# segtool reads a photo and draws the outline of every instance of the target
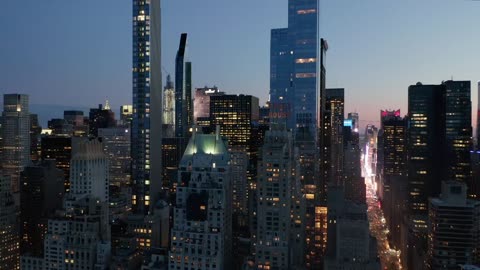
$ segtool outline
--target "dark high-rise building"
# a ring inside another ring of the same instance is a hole
[[[141,214],[147,213],[154,203],[162,186],[161,173],[162,101],[161,43],[161,11],[160,0],[151,0],[149,1],[133,1],[133,101],[132,136],[132,171],[133,183],[132,205],[135,212]]]
[[[303,217],[305,225],[305,249],[306,247],[305,265],[310,269],[318,269],[322,264],[322,258],[324,254],[326,246],[326,224],[322,222],[321,211],[323,205],[321,200],[323,188],[318,173],[319,169],[318,162],[318,156],[316,146],[316,141],[312,134],[307,129],[307,127],[297,128],[294,140],[295,150],[295,175],[301,185],[303,193],[305,197],[305,216]]]
[[[366,187],[364,179],[361,173],[361,163],[360,165],[361,148],[359,142],[359,136],[358,132],[352,131],[352,127],[348,126],[343,126],[343,151],[344,156],[343,163],[343,181],[344,195],[346,199],[355,203],[360,204],[366,204]]]
[[[429,199],[428,245],[426,264],[426,269],[430,270],[437,269],[458,269],[458,266],[467,264],[476,265],[480,264],[480,201],[467,199],[466,183],[456,181],[447,181],[442,183],[441,197]]]
[[[323,128],[325,134],[324,138],[325,138],[323,150],[324,161],[322,164],[327,171],[325,174],[327,176],[326,180],[337,185],[343,185],[343,174],[342,170],[343,166],[343,135],[342,135],[344,120],[344,88],[339,88],[337,89],[326,89],[325,94],[324,121]]]
[[[417,230],[425,231],[427,227],[426,223],[427,219],[428,197],[438,195],[440,190],[440,182],[442,178],[440,169],[442,165],[442,146],[445,135],[443,118],[445,113],[445,109],[443,95],[443,86],[439,85],[423,85],[417,82],[417,85],[410,86],[408,90],[409,95],[408,102],[409,115],[408,146],[408,164],[407,162],[409,180],[408,195],[410,214],[414,223],[413,227]]]
[[[55,119],[50,119],[48,122],[48,129],[50,129],[51,133],[50,132],[51,135],[64,136],[71,136],[73,133],[73,126],[70,124],[64,119],[58,118],[53,118]]]
[[[40,160],[41,150],[41,142],[40,138],[42,130],[42,128],[39,123],[37,114],[30,114],[30,142],[31,140],[30,149],[30,157],[31,161],[35,162]]]
[[[64,188],[67,193],[70,189],[70,163],[72,156],[72,138],[64,136],[46,136],[41,138],[41,156],[43,161],[51,159],[55,160],[56,168],[63,170],[64,180]]]
[[[378,136],[377,167],[377,176],[380,175],[380,179],[378,189],[381,195],[379,196],[383,203],[383,209],[386,220],[392,236],[396,236],[400,234],[401,219],[398,219],[398,213],[404,210],[403,199],[395,199],[398,198],[403,198],[405,189],[401,187],[406,186],[407,177],[407,119],[400,117],[400,110],[395,111],[381,111],[381,129]],[[401,244],[397,241],[393,244],[398,247]],[[401,181],[406,183],[394,183],[394,181]]]
[[[176,57],[175,74],[175,137],[188,137],[189,129],[193,123],[192,95],[191,90],[192,90],[191,73],[191,62],[185,62],[187,39],[187,34],[182,32],[179,47]]]
[[[98,107],[99,108],[94,108],[90,109],[89,116],[89,132],[90,136],[98,137],[98,129],[105,128],[111,128],[116,126],[116,123],[114,113],[110,108],[108,105],[108,100],[107,103],[104,108],[100,103]]]
[[[258,151],[257,142],[253,139],[255,135],[254,130],[254,123],[258,122],[259,114],[259,101],[257,97],[246,95],[222,95],[218,96],[210,96],[210,115],[212,130],[218,125],[220,126],[220,134],[228,138],[229,147],[237,149],[243,148],[242,150],[246,152],[249,158],[249,180],[252,180],[254,175],[256,174],[256,162]]]
[[[29,96],[22,94],[5,94],[3,97],[2,127],[3,153],[2,159],[3,167],[3,174],[10,176],[12,192],[16,194],[19,190],[19,178],[21,170],[30,162],[30,147],[31,143],[30,136],[30,129]]]
[[[455,180],[467,183],[471,187],[470,149],[472,149],[472,121],[471,116],[472,112],[471,103],[471,92],[470,81],[446,81],[442,84],[445,88],[445,134],[446,152],[443,156],[447,159],[445,163],[447,171],[442,180]]]
[[[183,138],[172,137],[174,138],[162,138],[162,175],[163,189],[169,190],[169,194],[173,196],[175,195],[177,179],[178,166],[182,157],[188,142],[188,139],[181,137]],[[173,200],[175,198],[170,198]]]
[[[35,165],[27,166],[21,174],[21,184],[20,199],[21,203],[20,220],[21,250],[22,255],[27,254],[34,257],[43,257],[44,240],[47,230],[48,218],[53,216],[54,212],[62,208],[63,196],[65,192],[63,171],[57,168],[54,160],[47,160]]]
[[[16,270],[20,269],[19,262],[20,264],[20,251],[18,229],[18,211],[16,208],[14,199],[11,190],[11,176],[3,174],[2,164],[0,164],[0,189],[0,229],[0,269],[12,269]]]
[[[68,111],[64,111],[64,119],[68,124],[72,126],[72,135],[75,136],[84,136],[88,135],[89,130],[88,126],[85,122],[84,119],[84,115],[83,111],[82,111],[66,110]]]

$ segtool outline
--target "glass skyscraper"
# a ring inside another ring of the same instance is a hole
[[[179,47],[176,57],[175,70],[175,137],[187,137],[189,129],[193,123],[192,97],[191,70],[191,62],[185,62],[185,58],[187,42],[187,34],[182,32]]]
[[[318,73],[317,67],[318,43],[318,14],[319,0],[289,0],[289,11],[288,28],[282,29],[273,29],[271,39],[271,80],[270,99],[272,103],[286,103],[289,108],[287,124],[288,128],[301,127],[308,127],[311,132],[316,131],[318,101],[318,85],[317,81]]]
[[[161,13],[160,0],[133,0],[133,109],[132,134],[132,155],[133,161],[132,165],[133,175],[132,205],[135,213],[148,213],[151,204],[155,202],[161,187],[161,132],[162,114],[161,47]]]

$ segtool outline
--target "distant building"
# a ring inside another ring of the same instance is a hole
[[[18,195],[19,189],[19,177],[22,170],[30,161],[30,148],[31,144],[30,135],[30,129],[29,96],[22,94],[4,94],[3,99],[2,125],[3,153],[2,161],[3,165],[3,174],[10,176],[12,192]]]
[[[172,234],[169,265],[170,269],[184,268],[195,269],[230,269],[232,257],[232,220],[231,175],[230,156],[227,143],[220,135],[219,131],[210,135],[193,133],[184,155],[180,163],[178,178],[176,204],[174,211],[174,224]]]
[[[359,114],[356,112],[349,112],[348,115],[347,119],[353,120],[352,121],[352,131],[357,132],[359,131]]]
[[[194,115],[193,117],[195,124],[199,125],[198,121],[202,122],[201,121],[210,117],[210,96],[223,95],[226,93],[219,91],[217,86],[209,87],[205,86],[204,88],[196,88],[195,92],[194,103]]]
[[[442,182],[442,192],[440,198],[429,198],[428,245],[426,264],[426,269],[458,269],[459,265],[469,264],[476,265],[480,264],[480,202],[467,199],[466,183],[454,181]]]
[[[83,111],[64,111],[64,119],[67,123],[69,125],[72,127],[72,133],[71,135],[80,137],[87,136],[89,131],[89,129],[88,125],[85,120],[85,117]]]
[[[400,229],[401,221],[398,217],[402,216],[399,211],[403,211],[407,209],[395,209],[403,205],[402,200],[394,199],[403,197],[405,191],[402,187],[407,185],[408,180],[407,175],[407,119],[400,116],[400,110],[394,111],[381,111],[381,129],[378,136],[377,167],[377,176],[380,181],[377,188],[379,192],[379,197],[382,202],[382,206],[387,224],[393,238],[400,234]],[[394,246],[399,247],[400,243],[397,238],[397,241],[391,241]],[[406,183],[394,183],[394,181],[402,181]]]
[[[344,153],[343,166],[343,184],[345,195],[344,193],[345,199],[358,204],[366,204],[366,187],[364,178],[362,177],[361,166],[360,159],[361,161],[361,148],[359,144],[359,136],[358,132],[353,131],[350,126],[343,126],[343,137],[344,135],[343,144],[344,142],[343,149]]]
[[[134,212],[138,214],[146,214],[153,209],[162,187],[161,173],[162,163],[161,159],[162,127],[162,88],[161,51],[161,0],[151,0],[149,1],[133,1],[132,44],[133,59],[132,74],[133,78],[132,83],[133,111],[131,131],[132,159],[132,176],[133,180],[132,193],[132,207]]]
[[[122,105],[120,108],[120,121],[119,125],[125,127],[130,127],[132,122],[133,116],[133,106],[131,105]]]
[[[48,224],[48,229],[45,239],[44,265],[46,270],[51,269],[104,269],[108,266],[111,246],[110,239],[110,230],[108,208],[108,159],[104,153],[102,144],[96,139],[81,139],[74,143],[71,165],[71,189],[64,201],[64,211],[58,213],[56,217],[49,219]]]
[[[42,129],[39,123],[37,114],[30,114],[30,142],[31,140],[30,149],[30,159],[32,162],[36,162],[40,160],[41,156],[41,135]],[[1,146],[1,141],[0,144]]]
[[[323,154],[322,161],[322,174],[329,183],[334,183],[337,185],[342,185],[343,155],[343,134],[342,136],[344,120],[344,88],[338,88],[336,89],[326,89],[325,94],[325,107],[323,111],[324,120],[323,123],[323,135],[324,145],[322,153]]]
[[[409,87],[409,124],[408,139],[409,143],[408,150],[408,200],[409,240],[409,255],[406,267],[416,270],[415,263],[426,255],[424,252],[427,241],[428,197],[437,197],[440,193],[441,181],[457,180],[466,183],[470,191],[475,191],[471,173],[470,160],[470,150],[472,145],[470,86],[470,81],[446,81],[439,85],[425,85],[418,83]],[[475,194],[469,194],[472,198]]]
[[[173,129],[175,124],[175,90],[174,85],[171,79],[170,75],[167,75],[167,80],[165,88],[164,86],[163,99],[163,125],[167,125]]]
[[[249,166],[248,173],[249,181],[251,181],[256,173],[256,162],[258,151],[256,141],[254,141],[254,123],[258,121],[259,115],[259,102],[258,98],[250,95],[216,95],[210,97],[210,115],[212,131],[218,124],[220,127],[220,131],[221,135],[227,137],[230,148],[241,149],[247,153],[249,160]]]
[[[191,62],[185,62],[187,42],[187,33],[182,33],[181,35],[179,47],[176,57],[175,70],[175,137],[188,137],[189,131],[193,123],[192,92],[191,69]]]
[[[109,181],[111,185],[115,185],[119,187],[124,187],[131,184],[131,134],[129,128],[119,127],[114,127],[112,128],[102,128],[98,130],[98,137],[102,139],[105,154],[107,155],[109,162],[109,174],[110,178]]]
[[[21,254],[36,257],[43,257],[45,235],[47,231],[48,219],[54,215],[55,211],[62,209],[63,197],[65,192],[63,171],[57,168],[54,160],[47,160],[35,165],[28,165],[21,174],[20,207],[20,216]]]
[[[108,105],[108,100],[107,103],[104,108],[101,104],[99,104],[98,108],[94,108],[90,109],[89,116],[89,132],[90,136],[97,137],[98,137],[98,130],[101,128],[109,128],[114,127],[116,126],[116,122],[115,118],[114,113],[110,108]]]
[[[12,194],[10,184],[11,186],[11,176],[2,174],[0,174],[0,228],[1,226],[0,235],[0,269],[13,269],[18,270],[20,261],[20,250],[17,218],[18,214]],[[0,165],[0,171],[2,171],[1,164]]]
[[[70,165],[72,154],[72,140],[76,140],[70,137],[64,136],[47,135],[42,137],[41,142],[41,156],[42,160],[48,160],[50,159],[55,160],[56,167],[62,170],[64,175],[64,183],[65,191],[69,193],[70,187]]]

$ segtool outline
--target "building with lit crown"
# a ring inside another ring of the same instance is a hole
[[[185,152],[180,163],[177,188],[176,205],[174,209],[174,223],[172,233],[169,263],[169,269],[231,269],[232,251],[232,192],[230,156],[227,142],[217,129],[216,134],[199,134],[193,133]]]

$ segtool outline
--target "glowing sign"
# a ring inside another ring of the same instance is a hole
[[[348,127],[352,128],[353,126],[353,120],[351,119],[345,119],[344,122],[344,127]]]

